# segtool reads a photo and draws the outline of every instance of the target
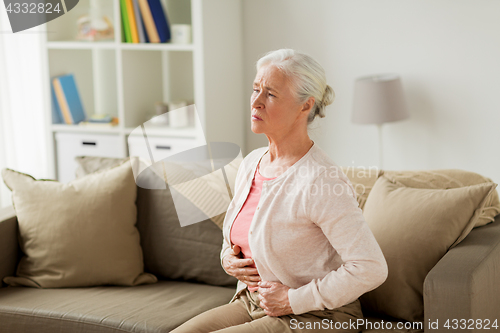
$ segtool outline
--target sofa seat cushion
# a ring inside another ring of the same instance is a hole
[[[131,287],[111,286],[103,286],[84,288],[44,289],[17,287],[0,288],[0,332],[35,332],[39,333],[60,332],[84,333],[111,332],[169,332],[189,319],[212,308],[228,303],[235,292],[234,288],[230,288],[185,282],[173,281],[159,281],[158,283]]]

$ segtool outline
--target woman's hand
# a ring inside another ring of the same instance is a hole
[[[254,287],[258,286],[258,282],[261,280],[257,270],[257,268],[249,267],[245,267],[254,264],[253,259],[242,259],[237,256],[240,252],[240,247],[236,244],[232,249],[232,253],[226,255],[223,259],[223,266],[228,274],[235,277],[242,282],[249,286]]]
[[[263,281],[259,283],[258,296],[260,303],[259,305],[263,308],[266,315],[271,316],[279,316],[291,314],[293,313],[289,300],[288,295],[288,291],[290,288],[278,282]]]

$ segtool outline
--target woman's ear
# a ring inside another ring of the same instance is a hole
[[[314,106],[315,102],[315,98],[313,97],[309,97],[307,101],[303,104],[302,109],[301,111],[307,114],[308,115]]]

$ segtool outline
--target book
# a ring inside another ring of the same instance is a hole
[[[61,111],[58,104],[54,89],[53,84],[51,84],[51,88],[52,106],[52,120],[54,124],[58,124],[63,123],[63,119],[61,117]]]
[[[68,74],[52,78],[52,84],[54,91],[56,107],[61,113],[61,119],[63,119],[66,124],[77,124],[86,119],[86,115],[73,74]]]
[[[145,42],[145,43],[149,43],[150,42],[148,36],[145,25],[144,21],[142,17],[142,14],[141,16],[141,21],[144,34]]]
[[[80,126],[84,127],[103,128],[111,128],[117,126],[119,122],[117,117],[113,117],[111,121],[106,123],[97,122],[83,121],[78,124]]]
[[[88,122],[99,123],[108,123],[112,121],[113,119],[110,115],[106,114],[94,114],[87,119]]]
[[[120,0],[120,6],[122,19],[124,34],[124,41],[127,43],[131,43],[132,41],[131,33],[128,19],[128,15],[125,0]]]
[[[148,2],[154,21],[158,34],[161,43],[164,43],[170,40],[171,36],[170,29],[167,17],[160,0],[148,0]]]
[[[138,0],[133,0],[134,13],[136,22],[139,40],[140,43],[146,43],[145,35],[144,31],[144,27],[141,16]]]
[[[146,32],[147,37],[150,43],[159,43],[160,39],[154,21],[148,2],[148,0],[138,0],[138,1],[140,8],[141,16],[143,20],[145,26]]]
[[[126,0],[126,7],[129,20],[130,32],[131,30],[132,43],[139,43],[138,31],[137,28],[133,6],[133,4],[132,0]]]

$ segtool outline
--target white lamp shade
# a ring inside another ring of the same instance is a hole
[[[407,110],[401,81],[398,75],[391,74],[383,74],[358,78],[355,82],[354,96],[352,118],[352,122],[362,124],[379,124],[401,120],[409,118],[409,114]]]

